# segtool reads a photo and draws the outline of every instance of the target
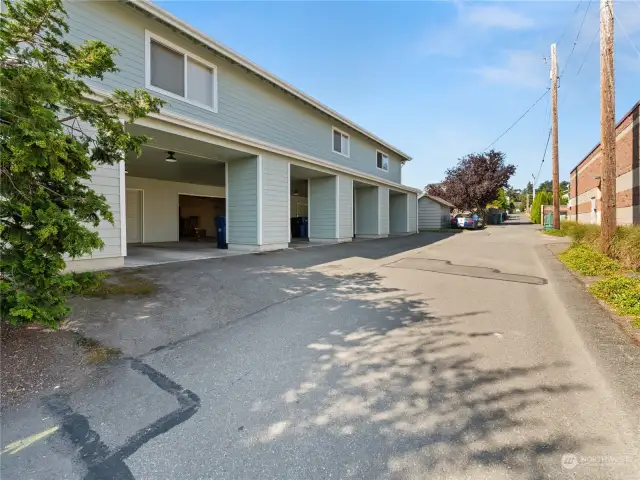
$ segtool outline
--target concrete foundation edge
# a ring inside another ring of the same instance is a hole
[[[104,270],[115,269],[124,267],[124,256],[117,256],[119,257],[92,258],[69,260],[66,263],[65,271],[68,272],[72,271],[77,272],[97,271]]]
[[[277,250],[286,249],[289,247],[288,243],[281,244],[254,245],[234,244],[228,244],[228,250],[247,252],[247,253],[256,252],[261,252]]]

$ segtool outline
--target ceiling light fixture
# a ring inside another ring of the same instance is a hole
[[[177,161],[178,160],[174,157],[175,153],[176,152],[170,151],[167,152],[168,155],[165,159],[165,161],[172,163],[176,163]]]

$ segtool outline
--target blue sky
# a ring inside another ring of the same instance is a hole
[[[543,93],[550,80],[544,57],[549,57],[550,43],[558,42],[559,70],[565,69],[559,92],[560,171],[562,179],[568,179],[569,172],[599,140],[599,53],[598,30],[599,0],[542,2],[538,1],[484,2],[468,1],[378,2],[234,2],[191,1],[157,2],[163,7],[406,152],[415,158],[403,168],[403,183],[419,188],[441,180],[445,170],[465,154],[484,150]],[[640,0],[616,0],[616,106],[618,119],[640,99]],[[538,171],[549,129],[550,94],[494,146],[519,168],[511,184],[521,189]],[[551,164],[549,151],[539,180],[551,179]],[[566,63],[579,31],[575,51]]]

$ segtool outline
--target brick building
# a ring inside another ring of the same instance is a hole
[[[640,225],[640,101],[616,124],[616,162],[617,166],[616,195],[617,223],[621,225],[634,223]],[[569,219],[585,223],[600,223],[601,198],[600,181],[602,159],[600,145],[598,143],[572,171],[570,175],[570,186]]]

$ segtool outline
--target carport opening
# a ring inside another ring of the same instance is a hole
[[[290,217],[291,239],[292,243],[309,241],[309,206],[308,189],[309,179],[294,178],[292,177],[290,181]]]
[[[216,216],[224,216],[226,207],[224,198],[209,197],[181,194],[179,196],[179,217],[178,221],[179,227],[179,241],[216,241],[217,235],[215,220]]]
[[[389,235],[405,235],[409,232],[408,219],[408,196],[406,193],[389,189],[389,205],[388,209],[389,215]]]

